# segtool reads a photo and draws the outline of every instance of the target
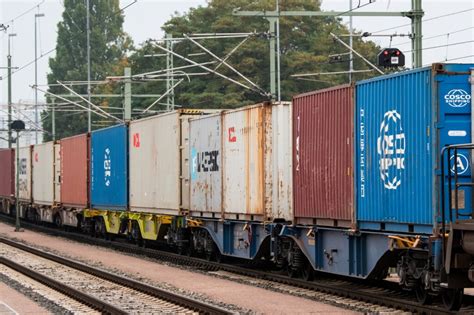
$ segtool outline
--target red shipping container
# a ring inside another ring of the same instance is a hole
[[[354,87],[350,85],[343,85],[337,87],[316,91],[295,96],[293,100],[293,176],[294,198],[294,210],[296,222],[302,224],[313,224],[350,227],[354,219],[354,195],[353,172],[354,149],[353,145],[354,107]]]
[[[0,197],[9,197],[13,196],[15,191],[14,188],[15,181],[14,174],[14,149],[0,149]]]
[[[61,203],[65,206],[70,207],[85,208],[88,206],[89,184],[89,134],[83,134],[76,136],[62,139],[60,144],[61,166]]]

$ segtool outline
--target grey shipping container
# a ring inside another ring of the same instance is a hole
[[[195,216],[210,216],[231,219],[241,219],[264,220],[284,219],[289,221],[293,219],[292,202],[291,167],[291,106],[287,103],[277,104],[266,103],[225,111],[219,115],[191,120],[191,136],[191,214]]]

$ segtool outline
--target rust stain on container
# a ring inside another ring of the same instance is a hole
[[[351,84],[318,91],[295,96],[293,100],[293,143],[294,147],[293,156],[294,211],[296,220],[303,218],[313,220],[304,222],[336,225],[340,224],[339,220],[352,222],[354,216],[353,153],[354,88]]]
[[[62,139],[60,144],[61,166],[61,203],[66,206],[84,208],[88,206],[89,178],[89,134],[83,134],[76,136]]]
[[[14,149],[1,149],[0,152],[0,196],[5,197],[12,197],[14,194],[14,185],[15,181],[14,176]]]

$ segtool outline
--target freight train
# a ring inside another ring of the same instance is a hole
[[[472,144],[474,64],[434,64],[429,67],[402,72],[295,96],[292,103],[263,103],[232,110],[178,110],[52,142],[21,148],[17,165],[13,150],[0,150],[0,195],[3,212],[19,211],[22,218],[53,223],[59,226],[74,226],[86,232],[105,237],[120,234],[139,244],[158,241],[167,243],[181,253],[219,260],[223,257],[269,261],[292,276],[312,280],[316,271],[365,279],[384,279],[390,268],[396,268],[400,285],[414,292],[421,303],[428,303],[433,296],[441,296],[448,309],[458,309],[461,305],[464,288],[474,286],[474,222],[472,216]],[[19,171],[19,209],[15,209],[15,172],[16,167]]]

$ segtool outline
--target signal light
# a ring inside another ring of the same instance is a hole
[[[378,55],[378,65],[384,67],[400,67],[405,65],[405,57],[404,55],[399,49],[395,48],[384,48]]]

